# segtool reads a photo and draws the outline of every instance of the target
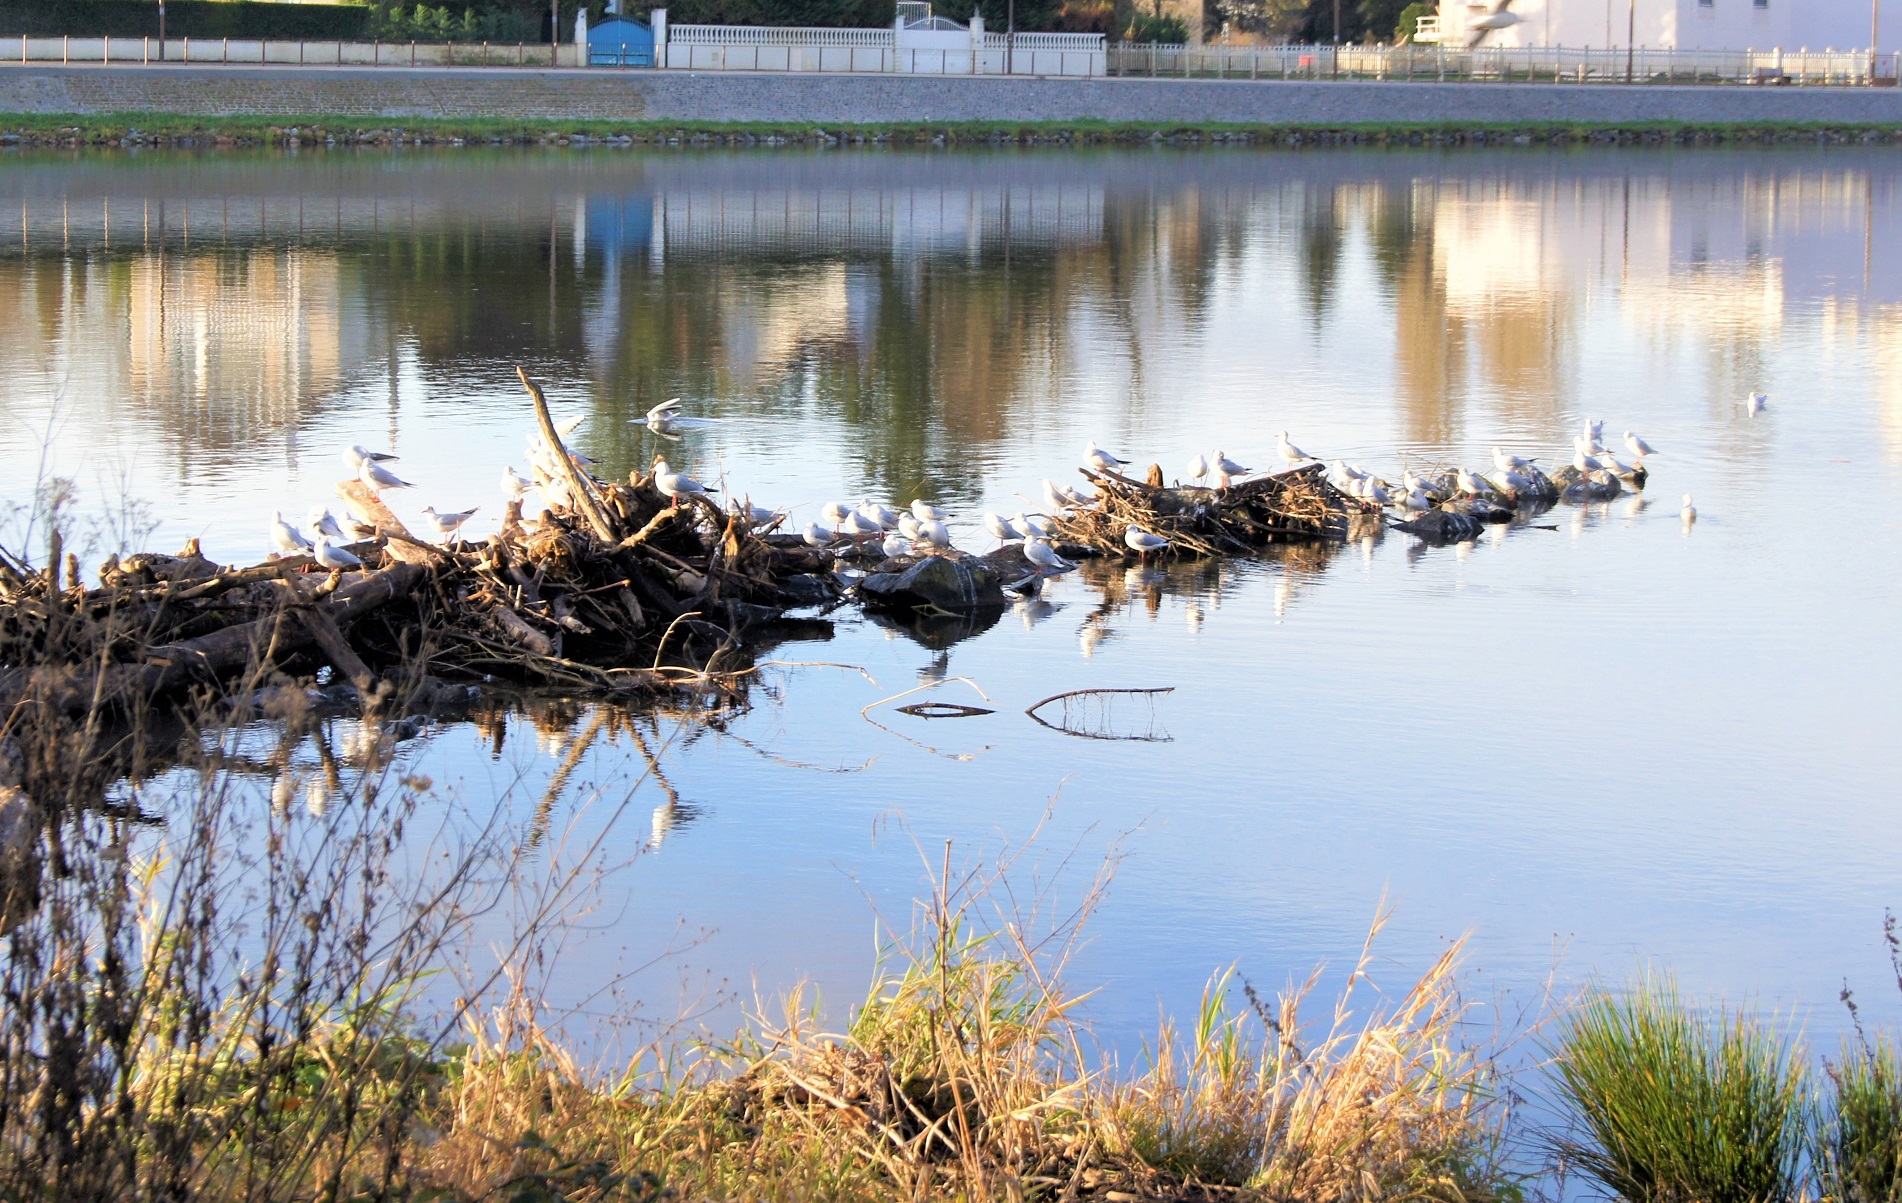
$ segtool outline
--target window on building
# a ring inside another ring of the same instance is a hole
[[[1769,5],[1769,0],[1753,0],[1754,7],[1758,9],[1768,9]]]
[[[1714,0],[1698,0],[1698,6],[1702,8],[1710,8],[1714,6]]]

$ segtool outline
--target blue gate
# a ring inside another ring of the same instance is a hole
[[[593,66],[653,67],[655,63],[655,37],[650,25],[618,16],[591,27],[588,32],[589,62]]]

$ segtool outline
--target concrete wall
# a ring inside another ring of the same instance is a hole
[[[1902,88],[1623,87],[1430,83],[906,77],[869,75],[729,74],[665,71],[472,69],[58,66],[0,64],[0,113],[73,114],[156,112],[214,116],[303,116],[716,121],[835,124],[935,121],[1110,121],[1186,123],[1330,124],[1416,122],[1818,122],[1902,124]]]

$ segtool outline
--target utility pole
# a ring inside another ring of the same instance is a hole
[[[1014,20],[1015,0],[1008,0],[1007,9],[1007,43],[1005,68],[1004,75],[1014,74],[1015,60],[1015,24]]]
[[[1333,42],[1338,46],[1342,40],[1341,30],[1342,24],[1342,17],[1341,0],[1333,0],[1332,9],[1333,31]]]
[[[1625,81],[1629,86],[1633,81],[1633,62],[1635,46],[1635,6],[1636,0],[1628,0],[1627,67]]]
[[[560,41],[559,0],[550,0],[551,12],[551,52],[550,67],[558,66],[558,48]]]
[[[158,0],[159,57],[162,62],[165,58],[166,18],[165,0]]]
[[[1880,22],[1880,0],[1872,0],[1871,56],[1869,78],[1870,87],[1877,86],[1877,70],[1880,60],[1879,40]],[[1898,86],[1902,86],[1902,80],[1898,80]]]

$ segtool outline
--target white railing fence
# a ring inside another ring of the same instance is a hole
[[[907,46],[897,30],[805,29],[682,25],[669,28],[657,53],[663,67],[707,71],[854,72],[948,75],[1098,76],[1305,80],[1385,80],[1594,84],[1728,84],[1812,86],[1894,86],[1902,75],[1902,53],[1873,54],[1867,50],[1772,49],[1733,51],[1549,47],[1467,49],[1440,44],[1391,46],[1106,44],[1101,35],[974,31],[968,38],[936,36],[937,46]],[[258,64],[321,66],[580,66],[582,54],[575,44],[459,42],[349,42],[236,39],[166,39],[138,38],[23,37],[0,39],[0,62]]]
[[[1873,54],[1868,50],[1779,49],[1730,51],[1560,47],[1464,48],[1444,45],[1340,46],[1295,44],[1254,46],[1142,44],[1123,43],[1108,48],[1107,72],[1113,76],[1248,79],[1385,80],[1607,84],[1731,84],[1821,86],[1894,85],[1902,72],[1902,53]]]
[[[121,63],[263,64],[321,66],[578,66],[578,48],[571,44],[462,42],[357,42],[204,38],[159,39],[134,37],[23,37],[0,39],[0,62]]]

